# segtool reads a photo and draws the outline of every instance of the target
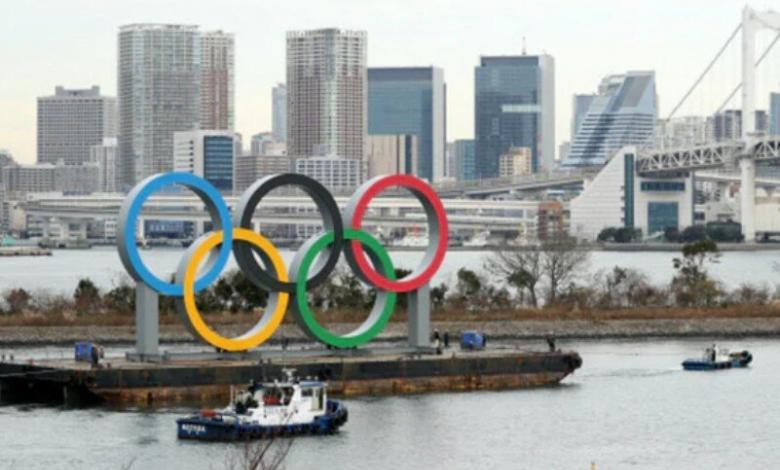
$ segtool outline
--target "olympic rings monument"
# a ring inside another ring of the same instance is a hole
[[[104,403],[146,405],[196,400],[207,402],[225,398],[234,385],[282,377],[286,368],[294,367],[300,375],[328,380],[333,394],[347,396],[534,387],[555,384],[581,366],[582,360],[575,351],[534,352],[508,348],[468,352],[448,351],[447,355],[434,355],[429,343],[430,323],[429,282],[441,265],[447,249],[448,224],[442,203],[428,183],[409,175],[378,176],[359,187],[341,212],[333,196],[319,182],[299,174],[275,174],[257,181],[245,191],[231,213],[218,191],[207,181],[190,173],[168,173],[151,176],[137,185],[124,200],[120,210],[118,242],[119,257],[136,283],[136,346],[126,357],[96,368],[64,358],[36,363],[0,362],[0,393],[5,401],[77,404]],[[192,190],[203,202],[213,222],[213,230],[197,238],[185,252],[171,281],[159,278],[143,263],[135,241],[137,224],[144,202],[155,192],[173,184]],[[427,219],[429,243],[421,262],[409,275],[396,280],[394,266],[383,245],[361,227],[370,201],[382,190],[399,186],[410,191],[421,203]],[[217,280],[232,255],[251,283],[269,293],[267,305],[252,328],[237,337],[224,337],[207,325],[195,302],[195,295]],[[324,230],[302,244],[287,267],[272,242],[252,228],[256,207],[271,190],[285,186],[297,187],[311,197],[323,220]],[[319,323],[307,302],[307,292],[326,281],[342,255],[356,276],[377,290],[375,301],[365,321],[347,334],[335,334]],[[198,353],[161,352],[159,346],[159,296],[173,297],[178,315],[193,336],[218,351]],[[330,350],[274,351],[258,348],[272,337],[289,309],[300,328],[312,339],[327,346]],[[398,295],[408,295],[408,346],[354,349],[367,344],[383,330],[394,311]]]
[[[159,362],[163,356],[159,349],[159,296],[174,296],[177,314],[194,337],[220,351],[247,353],[271,338],[289,309],[299,326],[311,339],[335,349],[355,348],[371,341],[384,329],[395,310],[397,295],[408,294],[408,346],[419,351],[430,349],[430,305],[429,282],[442,264],[448,245],[448,221],[443,205],[435,191],[425,181],[410,175],[377,176],[359,187],[348,201],[343,215],[331,193],[318,181],[302,174],[282,173],[260,178],[242,194],[231,217],[231,212],[218,190],[205,179],[189,173],[172,172],[153,175],[139,183],[129,192],[120,209],[117,246],[122,263],[135,282],[136,350],[128,355],[130,360]],[[182,186],[194,192],[202,201],[213,222],[214,229],[200,236],[186,250],[179,264],[172,283],[161,279],[143,263],[136,244],[136,227],[144,202],[155,192],[172,185]],[[427,219],[429,244],[418,267],[402,279],[397,279],[391,258],[380,242],[361,227],[370,202],[376,195],[390,187],[402,187],[411,192],[421,203]],[[217,281],[232,254],[247,278],[257,287],[269,293],[267,304],[256,324],[242,335],[232,338],[223,336],[208,325],[196,305],[195,294]],[[262,199],[274,189],[289,186],[300,189],[312,199],[322,217],[324,230],[301,245],[288,268],[271,241],[253,229],[254,212]],[[323,284],[334,270],[342,253],[351,269],[361,281],[376,289],[374,304],[365,321],[352,331],[341,335],[331,332],[318,322],[307,300],[307,291]]]

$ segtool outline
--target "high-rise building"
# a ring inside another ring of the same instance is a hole
[[[284,155],[243,155],[236,157],[234,165],[234,194],[240,194],[258,179],[272,174],[281,173],[288,173],[294,169],[293,160]]]
[[[285,84],[280,83],[272,89],[272,129],[273,137],[276,142],[286,142],[287,138],[287,89]]]
[[[446,137],[446,93],[443,69],[435,67],[388,67],[388,68],[368,68],[368,131],[369,135],[411,134],[417,137],[418,166],[414,172],[416,176],[432,181],[437,181],[445,177]]]
[[[477,178],[492,178],[498,176],[500,155],[508,151],[510,147],[527,147],[531,149],[534,172],[552,170],[554,163],[555,142],[554,95],[555,74],[553,56],[544,55],[500,56],[484,56],[480,58],[480,65],[475,68],[475,153]]]
[[[570,141],[574,140],[581,124],[584,118],[587,114],[593,101],[598,96],[595,94],[575,94],[572,101],[573,109],[571,127],[571,137]],[[563,159],[563,155],[559,155],[559,158]]]
[[[469,181],[477,178],[475,156],[475,143],[473,139],[460,139],[454,141],[452,150],[453,154],[452,158],[454,167],[453,171],[456,181]]]
[[[122,182],[122,191],[128,189],[137,182],[152,174],[171,171],[173,167],[173,132],[198,129],[200,125],[201,91],[201,39],[197,26],[168,24],[133,24],[120,27],[119,36],[118,79],[119,125],[118,149],[120,177]]]
[[[55,165],[50,163],[41,163],[32,165],[14,165],[3,168],[3,174],[2,179],[7,197],[18,196],[31,192],[49,192],[54,191],[54,173]]]
[[[348,158],[344,158],[332,156],[315,156],[306,158],[299,158],[295,160],[295,172],[308,176],[315,179],[321,183],[327,188],[334,190],[350,190],[355,188],[363,182],[364,178],[364,167],[362,159]]]
[[[712,130],[712,139],[719,142],[722,141],[736,140],[741,139],[742,129],[741,109],[727,109],[708,117],[708,125]],[[757,133],[766,132],[768,129],[769,119],[765,110],[755,110],[755,128]]]
[[[222,129],[233,130],[234,126],[234,34],[221,31],[202,32],[201,39],[201,102],[200,125],[201,129]]]
[[[780,136],[780,93],[771,93],[770,96],[770,126],[769,124],[768,134],[774,136]]]
[[[249,155],[286,155],[287,151],[285,142],[276,141],[272,133],[264,132],[266,133],[259,133],[252,136],[250,143],[250,150]]]
[[[500,160],[499,177],[508,177],[530,175],[532,172],[532,161],[530,148],[525,147],[512,147],[505,153],[501,155]]]
[[[88,161],[80,164],[67,164],[62,161],[57,164],[43,163],[28,165],[16,165],[3,168],[3,184],[7,195],[20,199],[25,193],[59,192],[73,194],[90,194],[99,190],[99,165]]]
[[[578,102],[575,96],[575,122],[577,113],[581,116],[571,143],[568,155],[562,163],[567,166],[601,165],[607,161],[622,147],[628,145],[643,145],[652,142],[657,115],[657,100],[655,84],[655,75],[653,71],[631,71],[624,74],[607,76],[600,83],[597,94],[588,100],[582,99],[582,106],[589,100],[587,110],[583,111],[577,107]]]
[[[700,116],[682,116],[669,119],[660,119],[656,122],[654,147],[670,149],[689,147],[706,143],[710,135],[708,124],[708,120]]]
[[[88,161],[90,147],[101,143],[105,137],[116,137],[116,101],[115,97],[101,96],[99,86],[93,86],[88,89],[66,89],[61,86],[56,86],[54,95],[37,98],[37,162],[42,163],[54,163],[62,161],[68,164],[76,164]]]
[[[286,40],[287,56],[287,136],[288,154],[293,157],[307,157],[313,155],[337,155],[345,158],[362,160],[364,156],[364,143],[367,129],[366,108],[366,33],[362,31],[352,31],[335,29],[313,30],[288,32]]]
[[[203,178],[211,183],[219,190],[223,192],[233,192],[235,148],[236,134],[228,130],[197,130],[195,131],[183,131],[174,133],[174,160],[173,169],[176,171],[192,173]]]
[[[401,134],[397,135],[369,135],[367,139],[367,147],[366,170],[369,178],[376,176],[392,174],[414,174],[419,164],[417,136],[412,134]]]
[[[101,145],[95,145],[90,148],[90,162],[97,164],[99,168],[98,187],[98,191],[109,193],[117,192],[118,185],[117,176],[117,164],[116,160],[117,148],[117,138],[106,138]]]
[[[86,162],[79,164],[65,164],[61,162],[54,166],[54,191],[66,194],[72,194],[87,195],[100,191],[100,173],[101,169],[99,164],[94,162]]]

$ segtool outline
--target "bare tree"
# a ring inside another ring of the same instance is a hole
[[[230,470],[279,470],[283,468],[283,463],[287,456],[292,445],[293,438],[279,439],[272,437],[266,439],[252,440],[244,442],[239,450],[228,457],[225,467]]]
[[[540,245],[534,245],[515,250],[502,250],[492,253],[485,265],[485,269],[493,275],[504,279],[512,286],[516,288],[521,302],[525,302],[525,294],[528,293],[528,303],[534,308],[538,307],[537,287],[543,275],[543,254]]]
[[[589,250],[586,246],[578,245],[575,239],[562,235],[539,243],[518,249],[502,249],[493,253],[488,259],[485,268],[490,273],[503,279],[517,289],[522,301],[526,292],[529,298],[529,304],[534,307],[538,306],[538,289],[542,282],[546,282],[549,289],[547,303],[554,304],[562,289],[579,277],[589,258]]]
[[[549,284],[548,302],[549,306],[555,304],[558,296],[564,286],[573,283],[579,276],[589,260],[590,250],[585,246],[579,245],[575,239],[564,236],[543,241],[541,245],[542,257],[542,271],[546,277]]]

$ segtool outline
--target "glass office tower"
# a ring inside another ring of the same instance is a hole
[[[475,70],[475,142],[476,174],[477,178],[494,178],[499,175],[499,157],[513,147],[526,147],[531,149],[533,172],[553,170],[554,162],[555,136],[554,131],[554,59],[548,55],[523,55],[519,56],[483,56]]]
[[[446,149],[446,94],[443,70],[435,67],[401,67],[397,68],[368,68],[368,134],[373,135],[415,135],[417,139],[417,154],[418,162],[416,176],[432,181],[437,181],[444,177]]]

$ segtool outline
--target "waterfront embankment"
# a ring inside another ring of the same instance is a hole
[[[449,332],[455,339],[461,331],[476,330],[484,332],[490,339],[513,340],[532,340],[553,336],[560,339],[656,338],[739,337],[780,337],[780,317],[770,317],[692,318],[620,319],[479,320],[435,321],[432,326],[442,332]],[[132,344],[135,340],[133,325],[59,325],[55,326],[0,326],[0,347],[35,346],[57,346],[70,345],[77,341],[88,340],[106,344]],[[162,343],[191,343],[193,339],[189,332],[180,324],[161,324],[160,337]],[[281,326],[270,342],[277,343],[285,339],[296,343],[309,341],[295,324],[286,324]],[[393,322],[379,336],[378,341],[405,341],[407,334],[405,323]],[[238,335],[249,329],[250,324],[237,323],[221,326],[219,331],[229,335]],[[335,331],[345,332],[355,328],[357,323],[337,323],[329,326]]]

